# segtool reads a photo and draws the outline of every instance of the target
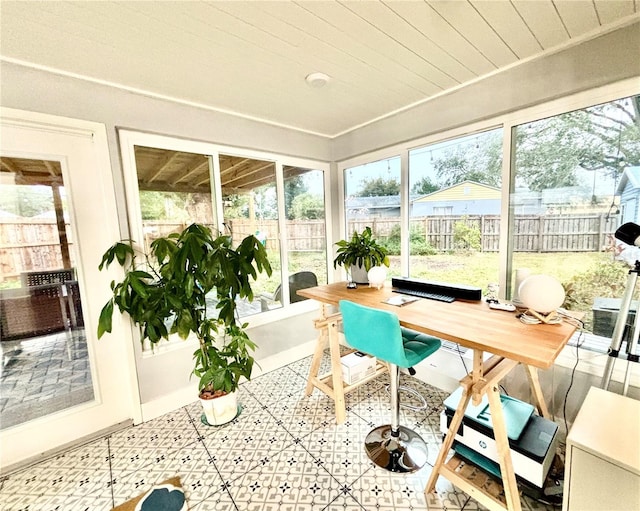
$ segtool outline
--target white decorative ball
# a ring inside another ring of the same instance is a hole
[[[367,276],[369,283],[369,287],[374,287],[380,289],[384,284],[386,278],[387,272],[386,267],[382,266],[374,266],[368,271]]]
[[[542,314],[547,314],[562,306],[565,299],[565,292],[561,283],[556,279],[548,275],[532,275],[523,280],[518,289],[518,297],[523,306],[527,308]]]

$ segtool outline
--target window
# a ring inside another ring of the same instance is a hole
[[[498,255],[501,205],[502,139],[502,128],[454,138],[409,151],[409,191],[410,225],[409,230],[410,276],[478,286],[485,289],[488,283],[498,281],[499,260]]]
[[[267,249],[273,272],[270,278],[264,273],[258,275],[258,279],[252,286],[258,297],[273,297],[275,292],[281,281],[281,272],[282,268],[280,251],[279,234],[278,200],[276,188],[276,179],[275,162],[225,154],[219,154],[224,230],[233,237],[234,246],[248,235],[255,235]],[[247,316],[266,309],[258,307],[256,303],[247,303],[238,309],[241,316]]]
[[[155,239],[176,232],[180,232],[189,225],[196,222],[211,226],[215,225],[210,177],[211,172],[209,155],[137,145],[134,148],[141,217],[143,230],[145,252],[149,250],[151,242]]]
[[[288,165],[283,167],[284,181],[286,227],[288,232],[287,243],[289,282],[289,299],[292,304],[306,299],[296,294],[297,289],[327,282],[327,254],[325,202],[324,193],[324,172],[320,170]]]
[[[622,222],[640,222],[635,205],[640,192],[640,118],[639,114],[640,96],[634,96],[518,125],[513,128],[513,173],[510,198],[511,221],[510,252],[512,269],[527,268],[532,272],[552,275],[563,283],[571,309],[585,312],[586,329],[596,334],[587,338],[586,346],[606,353],[615,321],[614,316],[619,306],[630,264],[636,259],[627,257],[633,249],[614,239],[613,234]]]
[[[566,287],[567,307],[585,313],[586,328],[594,334],[587,337],[584,347],[604,352],[608,346],[629,269],[640,253],[616,240],[612,234],[624,222],[640,223],[640,95],[625,97],[616,91],[637,91],[637,83],[626,82],[487,121],[484,127],[480,124],[446,133],[440,141],[432,136],[419,144],[415,141],[388,148],[388,159],[379,156],[364,164],[363,157],[345,163],[345,220],[350,232],[362,219],[377,227],[377,237],[391,247],[395,268],[414,277],[476,285],[486,291],[487,283],[500,282],[501,296],[511,300],[514,293],[516,269],[555,276]],[[384,194],[397,202],[406,190],[408,211],[397,214],[393,226],[394,233],[402,231],[408,239],[390,237],[379,227],[387,220],[362,198],[374,196],[366,186],[373,182],[396,185],[402,175],[402,186]],[[505,127],[487,130],[487,123]],[[408,169],[400,168],[405,155]]]
[[[433,210],[434,215],[439,216],[446,216],[453,215],[453,207],[451,206],[435,206],[434,205]]]
[[[302,300],[293,287],[309,287],[309,279],[289,285],[283,290],[282,282],[288,282],[293,274],[310,272],[320,284],[327,279],[324,176],[329,167],[292,164],[275,155],[254,155],[246,151],[220,148],[214,145],[122,130],[121,136],[132,238],[141,241],[147,250],[154,239],[183,229],[193,222],[202,223],[231,236],[236,244],[252,233],[266,246],[273,272],[270,278],[263,272],[253,284],[254,298],[252,302],[244,300],[238,307],[239,314],[243,317],[280,308]],[[215,296],[210,305],[215,308]]]
[[[389,250],[390,262],[389,275],[400,275],[401,204],[400,199],[400,156],[386,159],[345,169],[345,198],[346,236],[347,240],[356,230],[360,234],[367,226],[371,227],[375,239]]]

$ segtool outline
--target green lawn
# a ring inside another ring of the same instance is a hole
[[[411,260],[411,276],[441,281],[458,282],[481,287],[485,290],[488,282],[498,282],[498,270],[499,262],[497,253],[478,253],[463,254],[442,254],[430,256],[414,256]],[[529,268],[533,274],[547,274],[555,277],[563,283],[568,283],[571,279],[602,261],[611,261],[611,254],[588,252],[586,253],[518,253],[514,255],[513,268]]]

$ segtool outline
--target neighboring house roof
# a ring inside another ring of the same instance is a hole
[[[379,209],[400,208],[400,195],[394,195],[392,196],[381,196],[359,197],[350,197],[345,201],[347,209]]]
[[[426,195],[414,200],[413,202],[457,201],[477,200],[488,199],[501,199],[501,194],[500,189],[495,187],[468,180],[462,182]]]
[[[623,191],[627,188],[627,185],[629,185],[633,188],[640,188],[640,166],[633,167],[627,167],[623,173],[623,174],[616,190],[616,195],[621,195]]]

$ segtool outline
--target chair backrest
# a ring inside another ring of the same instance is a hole
[[[288,281],[289,281],[290,303],[294,303],[308,299],[308,298],[297,295],[296,291],[307,288],[317,286],[317,277],[313,272],[307,271],[302,271],[290,275]]]
[[[63,269],[55,270],[37,271],[23,272],[21,276],[22,286],[34,286],[63,283],[69,281],[75,280],[75,269]]]
[[[409,367],[404,348],[401,327],[397,316],[391,312],[364,306],[342,299],[339,303],[339,308],[342,315],[343,329],[347,343],[355,349],[374,356],[381,360],[395,364],[401,367]]]

